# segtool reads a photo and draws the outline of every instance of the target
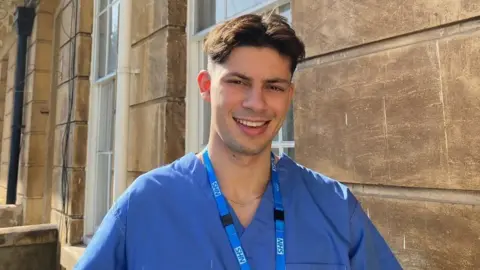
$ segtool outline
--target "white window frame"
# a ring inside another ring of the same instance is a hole
[[[110,7],[117,4],[121,10],[121,0],[110,0],[103,12],[99,13],[100,4],[100,0],[94,0],[94,17],[92,35],[92,55],[90,79],[89,116],[88,140],[87,145],[87,156],[86,175],[85,198],[84,233],[83,240],[85,244],[89,243],[99,223],[96,217],[106,214],[103,210],[95,206],[98,199],[107,200],[107,209],[110,207],[113,201],[112,195],[113,177],[111,177],[107,184],[107,194],[97,194],[96,189],[97,185],[97,181],[105,181],[105,179],[97,179],[98,160],[99,138],[101,115],[101,87],[107,84],[112,84],[114,88],[113,103],[115,109],[116,98],[115,98],[118,61],[114,71],[98,79],[98,71],[97,58],[99,57],[98,48],[98,44],[99,40],[98,35],[98,21],[101,14],[108,11],[107,20],[107,24],[110,23],[111,12],[109,12]],[[113,160],[114,156],[113,149],[113,141],[112,143],[112,151],[106,154],[111,154],[110,166],[107,168],[111,173],[113,169]],[[107,46],[105,60],[108,63],[109,46]],[[107,27],[107,38],[110,34],[110,27]],[[112,119],[113,126],[115,123],[115,116],[114,113]],[[108,64],[106,63],[105,72],[108,73]],[[115,129],[111,130],[114,134]]]
[[[205,64],[199,52],[198,45],[215,26],[214,25],[195,33],[196,23],[196,16],[198,0],[188,0],[187,29],[187,66],[186,115],[186,136],[185,149],[186,153],[191,152],[198,152],[204,147],[203,142],[207,140],[203,136],[205,132],[204,128],[209,128],[206,124],[206,119],[203,118],[205,102],[201,99],[199,92],[196,78],[200,69]],[[225,20],[248,13],[260,13],[277,8],[292,2],[289,0],[274,0],[262,3],[238,13],[233,16],[224,18]],[[283,141],[282,132],[282,128],[279,132],[279,142],[272,142],[272,148],[278,148],[280,154],[284,153],[286,148],[295,148],[295,141]]]

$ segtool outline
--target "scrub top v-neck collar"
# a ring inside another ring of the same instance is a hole
[[[236,214],[229,202],[227,204],[234,220],[234,225],[241,240],[247,240],[244,238],[249,238],[249,234],[256,238],[255,232],[262,228],[264,226],[270,226],[274,225],[272,217],[272,210],[274,207],[273,195],[271,181],[268,181],[268,184],[259,204],[251,221],[247,227],[244,227],[240,222]],[[295,186],[290,183],[296,179],[288,179],[288,172],[286,168],[289,162],[294,162],[286,155],[282,154],[277,161],[276,165],[279,176],[280,189],[283,199],[284,209],[288,206],[291,201],[290,196],[289,197]],[[199,184],[204,194],[211,200],[212,206],[216,208],[216,203],[212,193],[205,165],[195,154],[191,154],[195,160],[195,165],[192,171],[192,175],[203,175],[199,179],[195,181]],[[185,161],[189,162],[190,157]],[[254,231],[253,233],[249,233],[249,231]]]

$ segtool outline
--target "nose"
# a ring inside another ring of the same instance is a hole
[[[243,104],[244,107],[253,110],[251,111],[260,112],[265,111],[267,106],[266,107],[265,97],[261,86],[252,86],[252,88],[248,92],[247,96],[244,101]]]

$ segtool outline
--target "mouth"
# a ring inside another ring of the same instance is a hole
[[[256,136],[261,134],[265,132],[267,128],[270,121],[255,121],[243,119],[235,118],[233,118],[243,132],[250,136]]]
[[[240,119],[234,118],[235,121],[240,124],[244,125],[248,127],[257,128],[265,125],[268,124],[269,121],[253,121]]]

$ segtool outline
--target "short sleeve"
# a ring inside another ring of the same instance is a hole
[[[393,270],[402,269],[402,268],[384,239],[371,221],[365,213],[358,201],[352,196],[354,201],[354,207],[350,222],[351,232],[350,253],[349,251],[351,270],[382,270],[386,269]]]
[[[122,214],[118,204],[109,210],[98,229],[95,233],[91,241],[86,248],[84,253],[74,268],[76,270],[92,270],[96,269],[109,270],[122,270],[127,269],[126,264],[125,233],[125,226],[120,216]]]

